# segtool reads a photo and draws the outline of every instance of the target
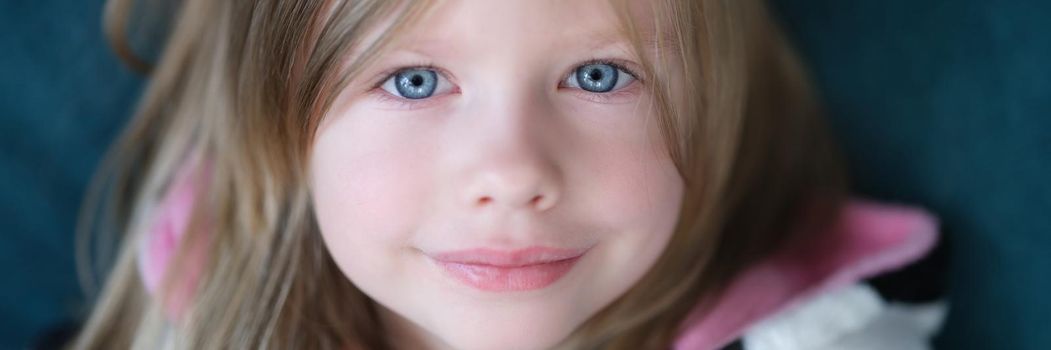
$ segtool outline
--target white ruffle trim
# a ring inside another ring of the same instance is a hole
[[[743,340],[744,349],[751,350],[925,350],[930,348],[930,339],[940,328],[948,308],[947,303],[943,301],[917,305],[885,302],[872,287],[862,284],[856,284],[841,289],[825,293],[773,315],[752,326],[745,334]]]

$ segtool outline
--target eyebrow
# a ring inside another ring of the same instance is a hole
[[[617,32],[593,32],[585,34],[581,36],[586,40],[595,43],[588,46],[589,50],[598,50],[613,47],[633,55],[643,55],[648,54],[650,50],[669,50],[672,52],[679,52],[679,43],[675,35],[665,30],[660,33],[654,32],[641,33],[638,37],[639,41],[637,47],[635,42],[628,36]],[[639,52],[635,49],[642,50]]]
[[[391,51],[400,51],[407,52],[423,56],[440,57],[447,57],[458,50],[455,50],[456,46],[453,41],[438,39],[424,39],[410,41],[397,45],[393,46]],[[612,48],[625,51],[630,53],[634,51],[634,47],[630,39],[617,35],[611,35],[607,33],[590,34],[584,38],[584,42],[587,42],[586,50],[604,50]],[[558,44],[560,48],[566,48],[577,47],[576,41],[565,40]],[[648,44],[654,40],[644,40],[643,45]]]
[[[606,33],[601,33],[599,34],[592,34],[584,37],[589,44],[586,46],[588,50],[593,50],[591,51],[614,49],[626,52],[630,54],[635,52],[634,45],[630,39],[621,35],[613,35]]]
[[[423,56],[432,57],[449,57],[455,47],[450,41],[438,39],[425,39],[421,40],[412,40],[397,44],[392,47],[392,52],[401,51]]]
[[[619,34],[603,33],[594,33],[586,36],[587,40],[594,43],[587,45],[587,49],[592,51],[603,50],[615,50],[629,55],[641,60],[643,56],[659,55],[664,54],[657,51],[678,52],[678,44],[674,37],[669,35],[641,35],[637,43],[627,36]],[[650,59],[657,59],[657,57],[650,57]]]

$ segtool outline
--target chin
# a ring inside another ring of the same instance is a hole
[[[446,339],[446,343],[453,349],[462,350],[494,350],[498,349],[521,350],[540,350],[553,348],[569,334],[555,336],[541,335],[534,334],[527,331],[504,333],[488,333],[483,330],[478,330],[474,331],[468,331],[469,334],[458,335],[451,339]]]
[[[537,350],[553,348],[570,335],[575,327],[564,322],[551,322],[534,320],[518,322],[504,322],[465,322],[458,325],[450,324],[439,331],[438,336],[453,349],[464,350],[490,350],[499,349],[522,350]]]

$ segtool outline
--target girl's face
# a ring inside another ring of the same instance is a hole
[[[553,346],[638,281],[665,249],[677,220],[684,185],[666,151],[640,65],[612,7],[603,0],[555,1],[463,1],[443,2],[436,11],[394,39],[389,49],[345,90],[320,127],[312,151],[311,176],[314,206],[326,246],[348,279],[379,304],[382,316],[396,337],[439,347],[483,349],[502,348],[540,348]],[[643,28],[653,21],[641,10],[635,19]]]

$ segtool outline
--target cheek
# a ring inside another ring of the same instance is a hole
[[[624,265],[605,271],[612,274],[610,278],[622,278],[617,276],[631,276],[636,279],[641,277],[662,253],[667,245],[678,219],[682,193],[682,183],[670,162],[660,162],[645,157],[633,161],[625,159],[614,160],[610,163],[620,167],[619,176],[609,176],[601,186],[620,189],[601,196],[608,204],[602,207],[608,211],[603,217],[618,228],[610,240],[610,254],[616,257],[612,260]]]
[[[613,222],[617,222],[624,228],[651,226],[656,221],[666,221],[669,214],[677,214],[678,197],[682,191],[681,181],[670,162],[657,160],[637,149],[625,149],[614,156],[593,158],[596,167],[605,171],[594,174],[589,186],[595,186],[594,194],[595,208],[601,208],[610,214],[604,216]]]
[[[605,286],[594,296],[603,303],[610,302],[618,295],[629,288],[645,274],[666,248],[678,220],[684,188],[684,184],[667,152],[656,122],[639,117],[631,118],[625,110],[622,117],[612,112],[601,115],[624,120],[623,123],[607,124],[607,128],[587,129],[569,149],[575,152],[572,156],[576,161],[565,163],[571,168],[567,175],[578,196],[572,206],[583,211],[581,218],[586,218],[602,231],[603,249],[599,260],[605,265],[595,269],[590,277],[595,283]]]
[[[423,210],[418,199],[426,197],[429,186],[424,180],[431,169],[430,163],[424,161],[427,157],[418,150],[425,149],[407,142],[396,143],[387,141],[388,133],[376,132],[370,128],[354,124],[353,120],[347,118],[334,122],[319,132],[314,145],[311,163],[311,186],[314,208],[323,238],[337,263],[351,279],[362,278],[361,274],[370,272],[356,266],[379,266],[385,257],[378,248],[404,246],[414,229],[413,224]]]
[[[567,163],[576,169],[567,173],[576,178],[568,181],[579,187],[578,191],[582,194],[583,208],[592,208],[592,215],[618,227],[615,231],[628,232],[640,235],[660,235],[665,231],[655,230],[655,226],[666,227],[668,221],[674,222],[677,217],[683,189],[683,182],[667,153],[656,122],[642,117],[621,117],[627,121],[608,128],[593,130],[580,139],[585,140],[566,149],[579,150],[574,162]],[[634,111],[623,111],[622,114],[634,113]]]

